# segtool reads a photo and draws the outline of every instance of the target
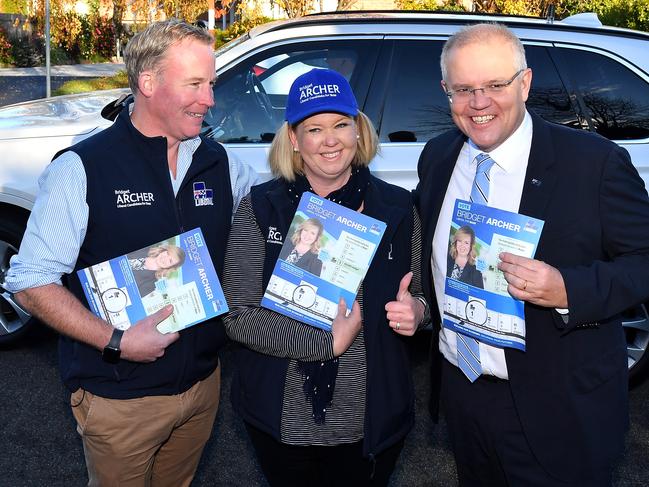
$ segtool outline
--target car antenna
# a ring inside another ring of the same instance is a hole
[[[555,7],[554,3],[550,3],[547,8],[546,21],[549,24],[553,24],[555,20]]]

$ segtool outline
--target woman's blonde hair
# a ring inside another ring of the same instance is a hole
[[[320,250],[321,246],[320,240],[323,233],[324,229],[323,225],[321,221],[315,218],[310,218],[301,222],[295,230],[291,237],[291,241],[294,246],[298,244],[300,240],[302,231],[305,227],[310,226],[317,228],[318,232],[317,237],[313,244],[311,245],[310,252],[317,254]]]
[[[290,182],[294,181],[296,174],[303,174],[303,161],[300,153],[294,150],[289,135],[289,131],[294,130],[300,125],[291,126],[285,121],[275,135],[269,153],[269,165],[274,177],[280,177]],[[365,114],[359,111],[357,116],[353,118],[359,135],[357,149],[351,166],[360,167],[367,167],[379,150],[378,136],[371,121]]]
[[[458,254],[456,246],[456,243],[460,235],[465,235],[469,236],[471,241],[470,246],[470,250],[467,261],[469,265],[474,265],[477,257],[477,253],[475,249],[475,234],[474,230],[470,227],[466,225],[459,228],[451,238],[451,242],[449,248],[449,254],[452,259],[455,260]]]
[[[156,278],[159,279],[167,276],[172,272],[180,268],[184,263],[186,255],[183,249],[173,244],[167,245],[159,245],[150,247],[147,256],[154,258],[164,252],[168,253],[176,258],[178,262],[170,267],[156,270],[155,273]]]

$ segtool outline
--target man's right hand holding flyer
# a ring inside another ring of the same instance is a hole
[[[121,344],[121,358],[135,362],[152,362],[163,356],[166,348],[180,337],[178,332],[162,334],[157,330],[157,325],[170,316],[173,312],[173,306],[169,305],[162,308],[153,314],[144,318],[128,329],[124,333]]]
[[[498,256],[501,260],[497,267],[503,272],[508,285],[508,291],[514,298],[544,307],[551,307],[563,309],[568,309],[568,300],[563,277],[557,269],[541,261],[512,254],[504,251]]]

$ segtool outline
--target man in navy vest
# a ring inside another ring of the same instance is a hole
[[[62,380],[71,393],[71,407],[83,441],[90,486],[188,486],[191,482],[204,445],[210,435],[219,402],[220,378],[218,352],[226,339],[220,320],[211,320],[177,333],[160,334],[155,326],[173,312],[170,305],[122,332],[89,312],[75,271],[150,245],[200,226],[217,271],[220,276],[233,211],[254,181],[255,173],[231,158],[220,144],[199,135],[204,117],[214,103],[212,87],[215,79],[213,39],[205,30],[177,21],[155,23],[128,42],[126,65],[134,103],[121,111],[113,126],[59,153],[40,178],[41,187],[18,255],[13,258],[5,285],[28,311],[61,333],[60,360]],[[68,288],[61,286],[62,277],[67,280]]]

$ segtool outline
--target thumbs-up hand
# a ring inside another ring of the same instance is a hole
[[[414,299],[409,292],[409,287],[414,273],[409,272],[401,279],[395,301],[388,302],[385,306],[386,314],[390,327],[397,333],[403,335],[411,336],[416,332],[418,325],[423,318],[425,310],[423,305],[418,299]]]
[[[173,313],[173,305],[168,305],[153,314],[139,321],[126,330],[121,341],[121,358],[131,361],[138,362],[152,362],[163,356],[166,348],[179,338],[179,333],[174,333],[162,334],[156,329],[157,325]]]

